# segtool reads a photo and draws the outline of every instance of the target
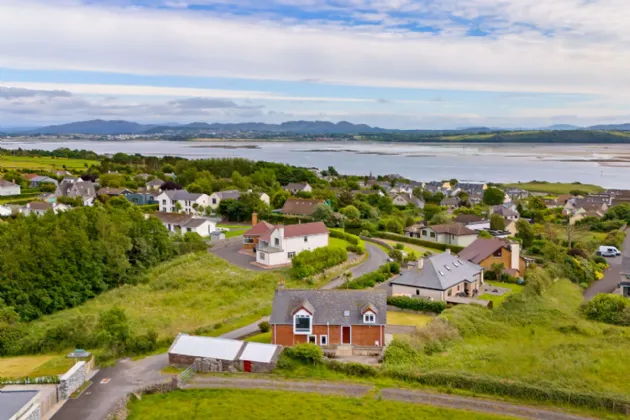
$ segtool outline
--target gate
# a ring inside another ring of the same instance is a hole
[[[179,376],[179,380],[182,385],[184,385],[189,382],[192,378],[197,372],[197,361],[194,362],[194,363],[182,372],[181,372]]]

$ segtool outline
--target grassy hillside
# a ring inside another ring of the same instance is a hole
[[[257,273],[238,268],[211,254],[205,253],[188,255],[160,265],[148,271],[146,284],[128,285],[106,292],[78,307],[47,316],[29,324],[28,333],[21,339],[33,344],[29,347],[40,348],[45,345],[47,336],[55,335],[57,331],[66,331],[77,325],[93,328],[100,313],[118,305],[126,311],[132,330],[141,333],[153,328],[163,338],[173,337],[179,332],[196,332],[218,334],[225,330],[227,324],[234,326],[254,321],[270,310],[273,294],[282,275],[274,272]],[[57,350],[43,348],[44,351]]]
[[[378,400],[367,397],[361,399],[290,392],[251,390],[227,390],[210,389],[200,390],[177,391],[166,394],[145,395],[141,400],[129,403],[130,414],[128,420],[184,420],[202,418],[231,418],[236,419],[275,420],[302,418],[315,418],[323,420],[385,419],[398,420],[418,419],[445,420],[491,420],[510,419],[511,417],[490,415],[404,403]]]
[[[458,330],[457,337],[449,336],[451,342],[426,340],[437,335],[445,336],[444,331],[429,330],[422,336],[413,341],[407,352],[402,352],[387,360],[386,368],[401,369],[416,373],[434,371],[465,373],[487,375],[542,385],[553,388],[612,393],[630,395],[627,379],[630,375],[630,366],[623,362],[630,357],[630,329],[587,321],[579,316],[579,307],[583,300],[579,287],[566,280],[560,280],[551,287],[542,298],[526,293],[515,296],[492,311],[472,306],[460,306],[447,311],[441,316]]]
[[[66,170],[82,170],[92,165],[99,165],[98,161],[91,160],[63,158],[43,157],[8,156],[7,156],[0,156],[0,167],[15,169],[38,170],[63,170],[65,165]]]
[[[605,189],[599,186],[588,184],[560,183],[536,182],[531,182],[525,183],[504,184],[503,187],[508,188],[514,187],[522,189],[526,191],[545,193],[553,195],[569,194],[572,190],[579,190],[591,193],[603,192]]]

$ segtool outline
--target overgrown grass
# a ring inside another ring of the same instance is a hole
[[[49,355],[25,356],[0,358],[0,377],[9,378],[39,377],[59,375],[64,373],[72,367],[78,361],[74,359],[65,358],[66,355],[54,354]]]
[[[245,341],[261,343],[271,343],[272,339],[272,333],[270,330],[269,332],[263,333],[258,334],[245,339]]]
[[[531,182],[525,183],[504,184],[503,187],[508,188],[512,187],[521,189],[532,192],[538,192],[552,194],[556,195],[567,194],[574,190],[579,190],[591,193],[603,192],[605,189],[597,185],[585,184],[561,183]]]
[[[145,395],[142,399],[130,402],[128,406],[130,411],[129,420],[165,420],[207,418],[225,418],[267,420],[305,418],[315,418],[325,420],[383,419],[404,420],[412,419],[451,420],[490,420],[509,419],[510,417],[482,414],[466,411],[439,408],[407,403],[379,400],[370,397],[353,398],[281,391],[214,389],[177,391],[166,394]]]
[[[630,357],[630,328],[615,327],[585,320],[578,315],[579,307],[583,300],[579,287],[566,280],[559,280],[541,297],[532,296],[528,293],[519,294],[507,300],[504,304],[492,311],[477,306],[459,306],[444,312],[441,318],[456,328],[460,336],[444,346],[433,342],[427,347],[401,354],[395,358],[387,360],[386,368],[402,369],[410,373],[447,372],[488,375],[494,377],[516,380],[552,388],[561,388],[578,391],[603,392],[630,395],[627,379],[630,374],[630,366],[622,362]]]
[[[99,165],[98,161],[79,159],[44,157],[9,156],[0,156],[0,167],[15,169],[42,170],[63,170],[65,165],[66,170],[83,170],[91,165]]]
[[[400,325],[421,327],[424,326],[434,319],[434,317],[429,315],[408,313],[404,312],[392,311],[387,311],[387,323],[390,325]]]
[[[522,285],[492,281],[493,282],[486,282],[486,284],[492,286],[500,288],[505,288],[510,289],[510,292],[505,293],[504,295],[498,296],[490,294],[484,294],[479,296],[479,300],[488,300],[493,302],[493,307],[495,308],[500,305],[510,296],[514,294],[522,292],[524,288]]]

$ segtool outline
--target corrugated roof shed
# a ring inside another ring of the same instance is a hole
[[[192,336],[185,334],[180,334],[175,340],[168,353],[173,354],[203,358],[208,358],[233,361],[237,359],[245,342],[222,338]]]
[[[247,361],[264,363],[268,363],[272,362],[280,346],[275,345],[271,344],[266,344],[251,342],[247,342],[245,349],[239,358],[239,360]]]

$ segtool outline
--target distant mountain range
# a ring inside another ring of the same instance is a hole
[[[411,134],[444,134],[453,133],[462,134],[487,133],[505,131],[519,131],[498,128],[480,127],[467,127],[454,130],[405,130],[385,129],[362,124],[355,124],[344,121],[336,123],[324,121],[291,121],[280,124],[272,124],[251,122],[226,124],[197,122],[188,124],[179,125],[172,123],[162,125],[150,124],[142,124],[121,120],[114,120],[108,121],[99,119],[44,127],[26,130],[14,129],[0,130],[9,133],[32,135],[40,134],[45,135],[72,134],[100,135],[143,134],[171,134],[188,135],[201,132],[245,132],[303,134],[301,135],[354,134],[402,133]],[[565,124],[558,124],[542,128],[540,130],[558,131],[569,130],[613,130],[630,131],[630,123],[626,124],[597,125],[589,127],[581,127]]]

